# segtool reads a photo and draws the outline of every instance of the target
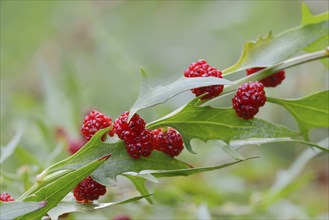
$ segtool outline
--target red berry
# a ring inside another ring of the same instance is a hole
[[[266,98],[263,84],[259,82],[248,82],[250,83],[245,83],[240,86],[235,95],[232,99],[233,108],[234,108],[238,116],[245,119],[245,120],[252,119],[257,112],[258,112],[259,108],[260,107],[264,105],[266,101]]]
[[[211,77],[209,76],[215,77],[222,78],[222,72],[221,72],[217,69],[211,66],[204,60],[199,60],[195,63],[192,63],[189,67],[184,73],[184,76],[189,78],[194,77]],[[213,86],[202,87],[198,88],[192,89],[192,92],[197,96],[199,96],[205,93],[209,93],[200,99],[204,100],[216,97],[223,91],[223,85],[215,85]]]
[[[5,192],[3,193],[1,193],[0,196],[0,201],[5,202],[10,202],[14,201],[14,198],[10,196],[11,195]]]
[[[135,137],[135,136],[139,134],[144,130],[145,130],[145,122],[138,114],[134,114],[134,115],[128,123],[128,118],[129,112],[123,112],[119,118],[115,120],[113,128],[114,132],[117,134],[120,139],[131,142]]]
[[[285,78],[285,72],[286,71],[282,70],[267,77],[259,81],[260,82],[266,87],[275,87],[281,83]],[[257,68],[252,68],[245,70],[247,71],[247,75],[249,75],[261,70],[265,68],[263,67],[255,67]]]
[[[78,202],[87,203],[98,199],[98,198],[106,193],[106,187],[103,185],[102,185],[94,180],[89,176],[87,177],[77,185],[73,191],[74,196]]]
[[[83,124],[81,128],[81,131],[84,136],[87,140],[90,140],[93,135],[98,131],[101,129],[106,128],[112,125],[112,119],[104,114],[97,111],[91,111],[85,118]],[[112,134],[111,131],[109,132],[110,136]]]
[[[145,128],[146,123],[138,114],[134,114],[130,121],[128,123],[128,118],[129,112],[123,112],[119,118],[115,120],[113,128],[114,132],[118,135],[119,138],[123,140],[126,146],[126,149],[130,157],[137,159],[142,156],[146,157],[150,156],[153,149],[152,142],[153,137],[150,131]]]
[[[134,136],[134,138],[133,139],[129,139],[129,141],[125,141],[126,149],[130,157],[137,159],[141,157],[142,156],[146,157],[150,156],[153,150],[153,137],[151,131],[150,131],[146,129],[143,131],[138,135]]]
[[[153,148],[160,151],[165,153],[173,157],[178,155],[182,152],[183,148],[184,150],[183,141],[181,136],[175,129],[169,128],[168,129],[165,133],[161,129],[157,129],[152,131],[153,135]]]

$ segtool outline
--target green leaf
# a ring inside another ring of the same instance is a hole
[[[131,180],[135,187],[140,193],[143,197],[144,196],[149,194],[149,192],[145,185],[146,179],[141,177],[129,175],[123,175],[126,177],[130,180]],[[150,197],[146,197],[146,200],[151,204],[153,204],[153,202]]]
[[[281,105],[287,109],[294,117],[297,121],[300,129],[306,139],[307,139],[309,130],[312,128],[329,128],[329,89],[300,99],[288,100],[281,99],[269,97],[267,97],[267,101]]]
[[[45,178],[37,183],[29,190],[18,199],[18,201],[24,200],[25,201],[47,201],[47,205],[40,209],[31,213],[25,214],[18,219],[39,219],[44,216],[47,212],[58,204],[73,188],[87,176],[89,175],[102,164],[111,156],[107,155],[92,162],[78,169],[74,170],[70,170],[59,174],[54,178]]]
[[[235,71],[237,71],[253,67],[263,67],[272,66],[281,62],[292,56],[298,52],[304,50],[306,47],[328,35],[328,23],[329,17],[324,15],[320,18],[315,19],[307,17],[303,21],[303,25],[296,28],[291,29],[278,35],[273,37],[271,32],[264,37],[260,37],[255,41],[250,41],[244,44],[244,48],[242,54],[237,63],[223,71],[224,74]],[[317,48],[319,49],[325,49],[324,48]]]
[[[329,149],[325,147],[318,145],[318,144],[306,141],[293,139],[289,138],[250,138],[248,139],[240,140],[236,140],[230,141],[230,145],[229,146],[234,149],[242,147],[248,145],[261,145],[269,143],[285,143],[290,142],[299,143],[312,146],[319,149],[323,151],[329,152]]]
[[[301,25],[306,26],[304,25],[319,23],[328,20],[329,16],[329,12],[328,11],[324,13],[317,15],[313,15],[310,11],[310,10],[305,2],[302,2],[301,13],[302,11],[302,16]]]
[[[224,168],[238,163],[252,159],[259,158],[257,157],[251,157],[244,160],[239,160],[214,166],[203,167],[191,168],[184,169],[170,170],[160,170],[156,171],[152,170],[146,171],[143,173],[149,173],[159,178],[162,177],[166,177],[183,176],[187,176],[203,172],[206,172]]]
[[[185,163],[160,152],[153,151],[151,156],[147,157],[142,157],[139,159],[134,159],[129,156],[122,141],[120,141],[113,143],[105,143],[101,141],[101,138],[110,128],[98,131],[93,137],[80,151],[70,157],[51,166],[44,170],[38,178],[40,180],[52,174],[56,174],[56,172],[63,172],[68,169],[73,170],[78,169],[96,159],[108,154],[112,154],[111,159],[107,161],[95,171],[93,172],[92,176],[98,181],[104,185],[108,185],[106,178],[116,179],[116,176],[128,172],[138,172],[144,170],[151,169],[178,169],[191,167]],[[55,176],[51,178],[57,178]]]
[[[33,212],[44,207],[47,203],[47,201],[35,202],[17,202],[19,201],[13,202],[1,202],[0,200],[0,219],[7,219],[5,220],[15,219],[20,216]]]
[[[195,99],[187,105],[181,110],[174,115],[160,119],[148,125],[147,127],[152,129],[160,127],[165,127],[167,126],[172,127],[179,131],[182,136],[187,149],[192,152],[192,149],[190,145],[190,139],[197,138],[204,141],[213,140],[221,140],[227,143],[233,140],[237,140],[251,138],[276,138],[289,137],[293,138],[298,136],[298,133],[283,126],[273,124],[260,119],[244,120],[236,116],[236,114],[234,110],[230,108],[224,109],[209,107],[211,106],[199,107],[195,106],[195,104],[199,99]]]
[[[328,20],[329,16],[329,12],[327,12],[317,15],[313,15],[310,11],[306,4],[306,3],[303,2],[302,5],[302,19],[301,24],[304,25],[312,24],[322,22]],[[328,46],[329,38],[329,34],[327,31],[327,34],[311,44],[304,49],[304,50],[308,52],[312,52],[320,50]],[[328,59],[323,59],[321,60],[329,69],[329,63]]]
[[[182,77],[170,84],[165,86],[157,86],[153,88],[150,87],[148,82],[147,75],[144,69],[140,69],[143,77],[143,84],[139,96],[134,104],[130,110],[130,116],[133,116],[137,111],[160,104],[165,102],[171,98],[185,91],[195,88],[213,85],[226,85],[232,83],[225,79],[214,77],[202,77],[188,78]]]
[[[51,219],[58,219],[59,216],[66,213],[77,212],[84,212],[89,211],[106,208],[121,204],[123,204],[133,202],[144,198],[148,198],[152,195],[151,194],[145,195],[144,195],[116,202],[103,203],[99,203],[95,202],[90,204],[81,204],[74,202],[62,202],[60,203],[54,208],[49,211],[48,214]]]

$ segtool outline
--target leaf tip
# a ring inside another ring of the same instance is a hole
[[[98,159],[98,161],[100,161],[104,160],[104,161],[111,157],[112,155],[113,154],[110,154],[106,155]]]

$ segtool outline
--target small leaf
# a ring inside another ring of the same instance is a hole
[[[329,14],[329,12],[328,11],[318,15],[313,15],[310,11],[310,10],[305,2],[302,2],[302,6],[301,9],[302,13],[302,17],[301,24],[304,26],[310,24],[319,23],[328,20]]]
[[[311,21],[309,18],[305,18],[304,25],[291,29],[276,36],[272,36],[271,32],[264,37],[260,37],[255,41],[250,41],[245,43],[243,51],[237,63],[223,71],[224,74],[235,71],[237,71],[253,67],[266,67],[275,65],[283,61],[292,56],[298,52],[304,50],[308,46],[322,38],[328,35],[328,25],[329,16],[324,16],[319,19],[315,19]],[[320,49],[325,49],[323,48],[317,48]]]
[[[166,117],[148,125],[147,127],[152,129],[160,127],[172,127],[178,130],[184,141],[186,148],[193,153],[190,143],[191,139],[196,138],[204,141],[213,140],[221,140],[228,144],[231,140],[237,140],[249,138],[268,138],[297,137],[298,133],[285,127],[267,122],[263,120],[255,118],[251,120],[244,120],[237,117],[233,109],[229,108],[225,109],[215,108],[209,106],[201,107],[195,106],[195,103],[199,100],[195,99],[178,112],[172,116]]]
[[[12,155],[20,140],[22,136],[24,128],[24,126],[20,126],[16,134],[6,146],[1,146],[0,164],[2,164],[8,157]]]
[[[266,99],[270,102],[275,103],[281,105],[287,109],[294,117],[297,121],[301,131],[306,139],[307,140],[309,130],[312,128],[329,128],[329,90],[327,90],[305,97],[301,99],[288,100],[280,99],[269,97]]]
[[[202,167],[191,168],[183,169],[169,170],[165,170],[151,171],[153,170],[146,171],[149,173],[150,173],[159,178],[162,177],[166,177],[183,176],[187,176],[203,172],[206,172],[224,168],[238,163],[252,159],[259,158],[257,157],[251,157],[244,160],[239,160],[223,164],[214,166]]]
[[[329,152],[329,149],[327,148],[314,143],[296,139],[286,138],[249,138],[251,139],[237,140],[230,141],[230,147],[234,149],[242,147],[248,145],[261,145],[269,143],[278,143],[282,142],[285,143],[290,142],[299,143],[307,145],[312,146],[326,152]]]
[[[124,175],[126,177],[130,180],[131,180],[135,187],[140,193],[143,197],[144,196],[149,194],[149,192],[145,185],[146,179],[144,178],[142,178],[138,176]],[[145,199],[151,204],[153,204],[153,203],[150,197],[146,197]]]
[[[90,204],[81,204],[74,202],[62,202],[60,203],[54,208],[49,211],[48,214],[51,219],[58,219],[59,216],[66,213],[77,212],[83,212],[106,208],[121,204],[123,204],[133,202],[144,198],[148,198],[152,195],[151,194],[147,194],[149,195],[146,195],[135,197],[128,199],[116,202],[102,203],[95,202]]]
[[[12,202],[1,202],[0,200],[0,219],[7,219],[5,220],[15,219],[20,216],[33,212],[44,207],[47,203],[46,201],[36,202],[18,202],[20,201]]]
[[[313,15],[310,11],[305,2],[302,2],[302,22],[301,20],[302,25],[305,25],[317,23],[328,20],[329,16],[329,12],[326,12],[322,14],[317,15]],[[327,47],[328,46],[329,38],[329,33],[326,34],[326,35],[322,37],[318,40],[307,46],[304,50],[308,52],[312,52],[320,50]],[[321,60],[329,69],[329,63],[328,59],[323,59]]]
[[[109,158],[110,154],[108,156],[98,159],[78,169],[73,171],[63,172],[54,178],[44,178],[38,182],[29,190],[18,199],[18,201],[24,200],[25,201],[47,201],[47,205],[39,210],[23,215],[18,219],[39,219],[47,213],[51,209],[57,205],[72,189],[87,176],[89,175]]]
[[[232,83],[227,80],[222,78],[212,77],[200,77],[190,78],[182,77],[170,84],[165,86],[157,86],[153,88],[150,87],[148,82],[147,75],[144,69],[140,69],[143,77],[143,84],[139,96],[134,104],[130,110],[130,117],[132,117],[137,111],[160,104],[165,102],[171,98],[185,91],[195,88],[213,85],[226,85]]]

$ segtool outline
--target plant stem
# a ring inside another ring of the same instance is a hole
[[[251,81],[258,81],[263,79],[273,74],[274,73],[305,63],[324,58],[329,57],[329,47],[328,47],[324,50],[306,54],[299,56],[286,60],[281,63],[274,66],[269,67],[253,74],[244,77],[233,82],[232,84],[225,86],[223,91],[220,96],[214,99],[208,101],[205,103],[208,103],[218,99],[219,98],[223,95],[230,93],[236,90],[237,87],[243,83],[245,83]],[[226,76],[229,75],[228,73]]]

